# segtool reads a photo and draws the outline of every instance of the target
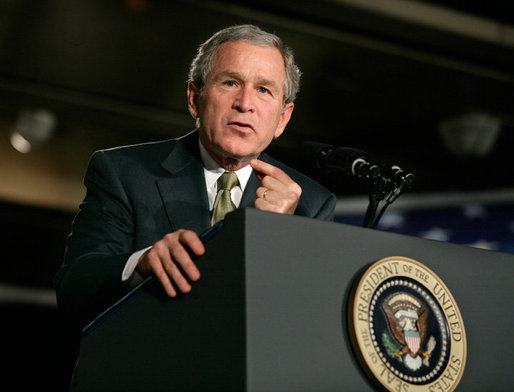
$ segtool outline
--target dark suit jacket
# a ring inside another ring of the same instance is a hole
[[[82,325],[89,321],[128,292],[131,288],[120,280],[125,263],[133,252],[151,245],[162,238],[165,234],[182,228],[192,230],[200,234],[210,227],[210,214],[201,158],[199,153],[197,130],[181,138],[153,143],[148,143],[99,151],[93,154],[84,180],[87,190],[87,194],[73,223],[72,233],[69,237],[63,266],[56,276],[57,299],[60,308]],[[290,177],[302,187],[302,194],[295,214],[320,219],[333,220],[335,203],[335,196],[313,181],[263,153],[259,158],[286,171]],[[244,191],[240,207],[252,207],[255,200],[255,193],[260,184],[256,176],[252,174]]]

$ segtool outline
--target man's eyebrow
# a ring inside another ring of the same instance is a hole
[[[226,78],[231,78],[240,80],[242,79],[242,75],[238,72],[234,71],[223,71],[221,72],[215,76],[215,80],[218,80]]]
[[[216,75],[215,80],[219,80],[225,78],[230,78],[240,80],[244,80],[244,78],[242,74],[236,71],[223,71]],[[268,79],[264,77],[257,77],[256,84],[268,87],[272,89],[277,89],[278,87],[276,83],[272,80]]]
[[[262,77],[258,77],[257,82],[257,84],[268,87],[272,89],[277,89],[278,87],[276,83],[272,80]]]

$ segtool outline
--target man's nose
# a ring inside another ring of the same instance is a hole
[[[233,105],[235,109],[241,112],[253,112],[255,108],[254,107],[254,93],[252,88],[248,87],[242,87],[238,92],[236,96],[234,101],[234,105]]]

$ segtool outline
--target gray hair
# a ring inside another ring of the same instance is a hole
[[[294,61],[294,57],[292,49],[285,45],[278,36],[264,31],[258,27],[253,25],[240,25],[222,29],[216,33],[199,47],[197,53],[190,66],[188,83],[194,82],[200,91],[202,91],[208,76],[212,69],[214,57],[220,46],[224,43],[234,41],[246,41],[252,44],[273,47],[279,50],[284,60],[285,72],[286,75],[284,85],[284,103],[294,102],[296,95],[299,90],[301,73]]]

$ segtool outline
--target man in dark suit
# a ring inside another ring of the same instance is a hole
[[[217,179],[226,171],[236,173],[238,183],[229,193],[235,207],[250,207],[278,213],[295,214],[320,219],[333,220],[335,196],[305,176],[262,153],[272,140],[282,134],[291,116],[300,76],[291,52],[277,37],[254,26],[242,25],[222,30],[214,35],[201,46],[191,66],[187,95],[189,112],[197,121],[198,129],[178,139],[99,151],[93,154],[84,181],[87,188],[87,194],[74,221],[72,233],[69,238],[64,263],[56,278],[58,305],[83,325],[126,293],[145,277],[155,274],[169,297],[190,292],[192,283],[200,279],[200,272],[193,261],[194,256],[201,256],[205,249],[198,235],[211,226],[211,215],[217,191]]]

